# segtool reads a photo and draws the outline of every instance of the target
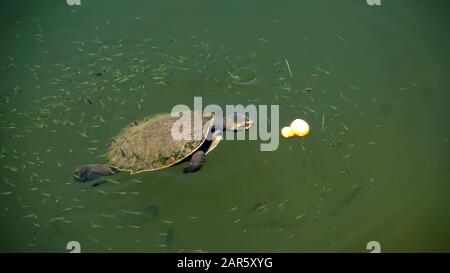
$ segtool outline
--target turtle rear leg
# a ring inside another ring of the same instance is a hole
[[[195,152],[191,157],[190,165],[183,170],[184,173],[190,173],[195,172],[201,169],[204,164],[206,159],[204,151],[198,150],[200,151]]]
[[[73,176],[74,180],[78,182],[85,182],[93,180],[102,176],[107,176],[115,174],[119,171],[107,165],[99,164],[86,164],[88,165],[83,165],[75,169]]]

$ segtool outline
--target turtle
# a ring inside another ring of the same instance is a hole
[[[213,113],[206,114],[196,111],[186,111],[181,113],[190,122],[190,130],[184,130],[189,127],[179,126],[180,118],[168,113],[161,113],[133,122],[121,130],[117,136],[113,138],[106,151],[107,164],[87,164],[77,167],[72,175],[76,182],[87,182],[103,176],[113,175],[122,172],[127,172],[131,175],[139,173],[160,170],[189,161],[189,165],[183,169],[183,173],[193,173],[201,169],[205,162],[206,155],[214,149],[222,139],[224,129],[234,132],[248,130],[252,127],[253,123],[246,114],[234,113],[224,118]],[[173,128],[178,128],[178,131],[174,138]],[[195,121],[202,120],[201,124]]]

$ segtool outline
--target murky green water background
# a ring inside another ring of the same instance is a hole
[[[383,251],[450,251],[449,121],[449,21],[447,1],[382,1],[382,7],[371,7],[362,1],[84,1],[80,7],[69,7],[65,1],[2,1],[0,11],[1,30],[0,105],[1,154],[0,159],[0,251],[64,252],[68,241],[79,241],[83,252],[120,251],[154,252],[233,251],[298,252],[366,252],[367,241],[379,240]],[[144,116],[169,111],[173,105],[181,103],[192,105],[194,96],[202,96],[205,104],[279,104],[281,127],[296,118],[307,119],[313,132],[307,139],[282,139],[276,152],[259,152],[260,141],[225,141],[212,153],[201,171],[191,175],[181,174],[183,166],[132,176],[120,175],[98,187],[73,183],[70,176],[74,168],[85,163],[101,163],[109,141],[123,126]],[[233,72],[252,82],[246,86],[232,81]],[[293,79],[289,73],[285,60],[290,63]]]

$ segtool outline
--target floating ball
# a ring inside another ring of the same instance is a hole
[[[281,135],[285,138],[290,138],[294,136],[295,135],[292,129],[290,128],[292,127],[283,127],[281,131]]]
[[[291,129],[294,134],[300,137],[304,137],[308,135],[310,131],[310,130],[309,126],[307,122],[301,119],[297,119],[293,121],[290,126]]]

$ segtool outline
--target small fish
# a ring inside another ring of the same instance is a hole
[[[66,219],[63,217],[56,217],[49,220],[50,223],[56,221],[61,221],[67,223],[71,223],[71,221]]]
[[[253,207],[248,210],[248,212],[253,212],[257,210],[260,210],[266,207],[267,206],[267,202],[265,201],[258,201]]]
[[[258,222],[250,224],[246,227],[251,228],[268,228],[272,229],[277,230],[281,229],[296,228],[301,225],[305,224],[305,222],[303,221],[293,221],[295,220],[279,217],[281,218],[276,218],[271,220],[263,221]]]
[[[88,138],[88,134],[87,136],[86,132],[83,132],[77,131],[78,134],[86,138]]]
[[[354,189],[342,202],[331,214],[333,216],[337,215],[342,209],[347,207],[352,204],[355,200],[359,198],[360,195],[363,188],[362,186],[358,185],[354,185],[353,187]]]
[[[171,230],[170,228],[165,236],[165,244],[168,252],[170,252],[172,249],[174,235],[174,231],[172,227]]]
[[[346,39],[341,36],[338,36],[337,38],[342,41],[347,42],[348,42]]]
[[[35,214],[31,213],[32,214],[26,215],[24,216],[19,219],[23,219],[32,218],[37,219],[37,216]]]
[[[155,205],[151,205],[140,211],[122,210],[122,212],[126,214],[123,219],[122,221],[128,224],[128,225],[141,226],[145,224],[150,221],[154,220],[159,214],[159,209],[160,208]]]
[[[341,170],[336,171],[337,174],[349,174],[352,172],[346,169],[343,169]]]
[[[122,210],[122,212],[128,214],[141,215],[142,213],[143,212],[134,211],[126,210]]]
[[[101,225],[96,224],[91,222],[91,224],[90,222],[91,228],[103,228],[103,226]]]

